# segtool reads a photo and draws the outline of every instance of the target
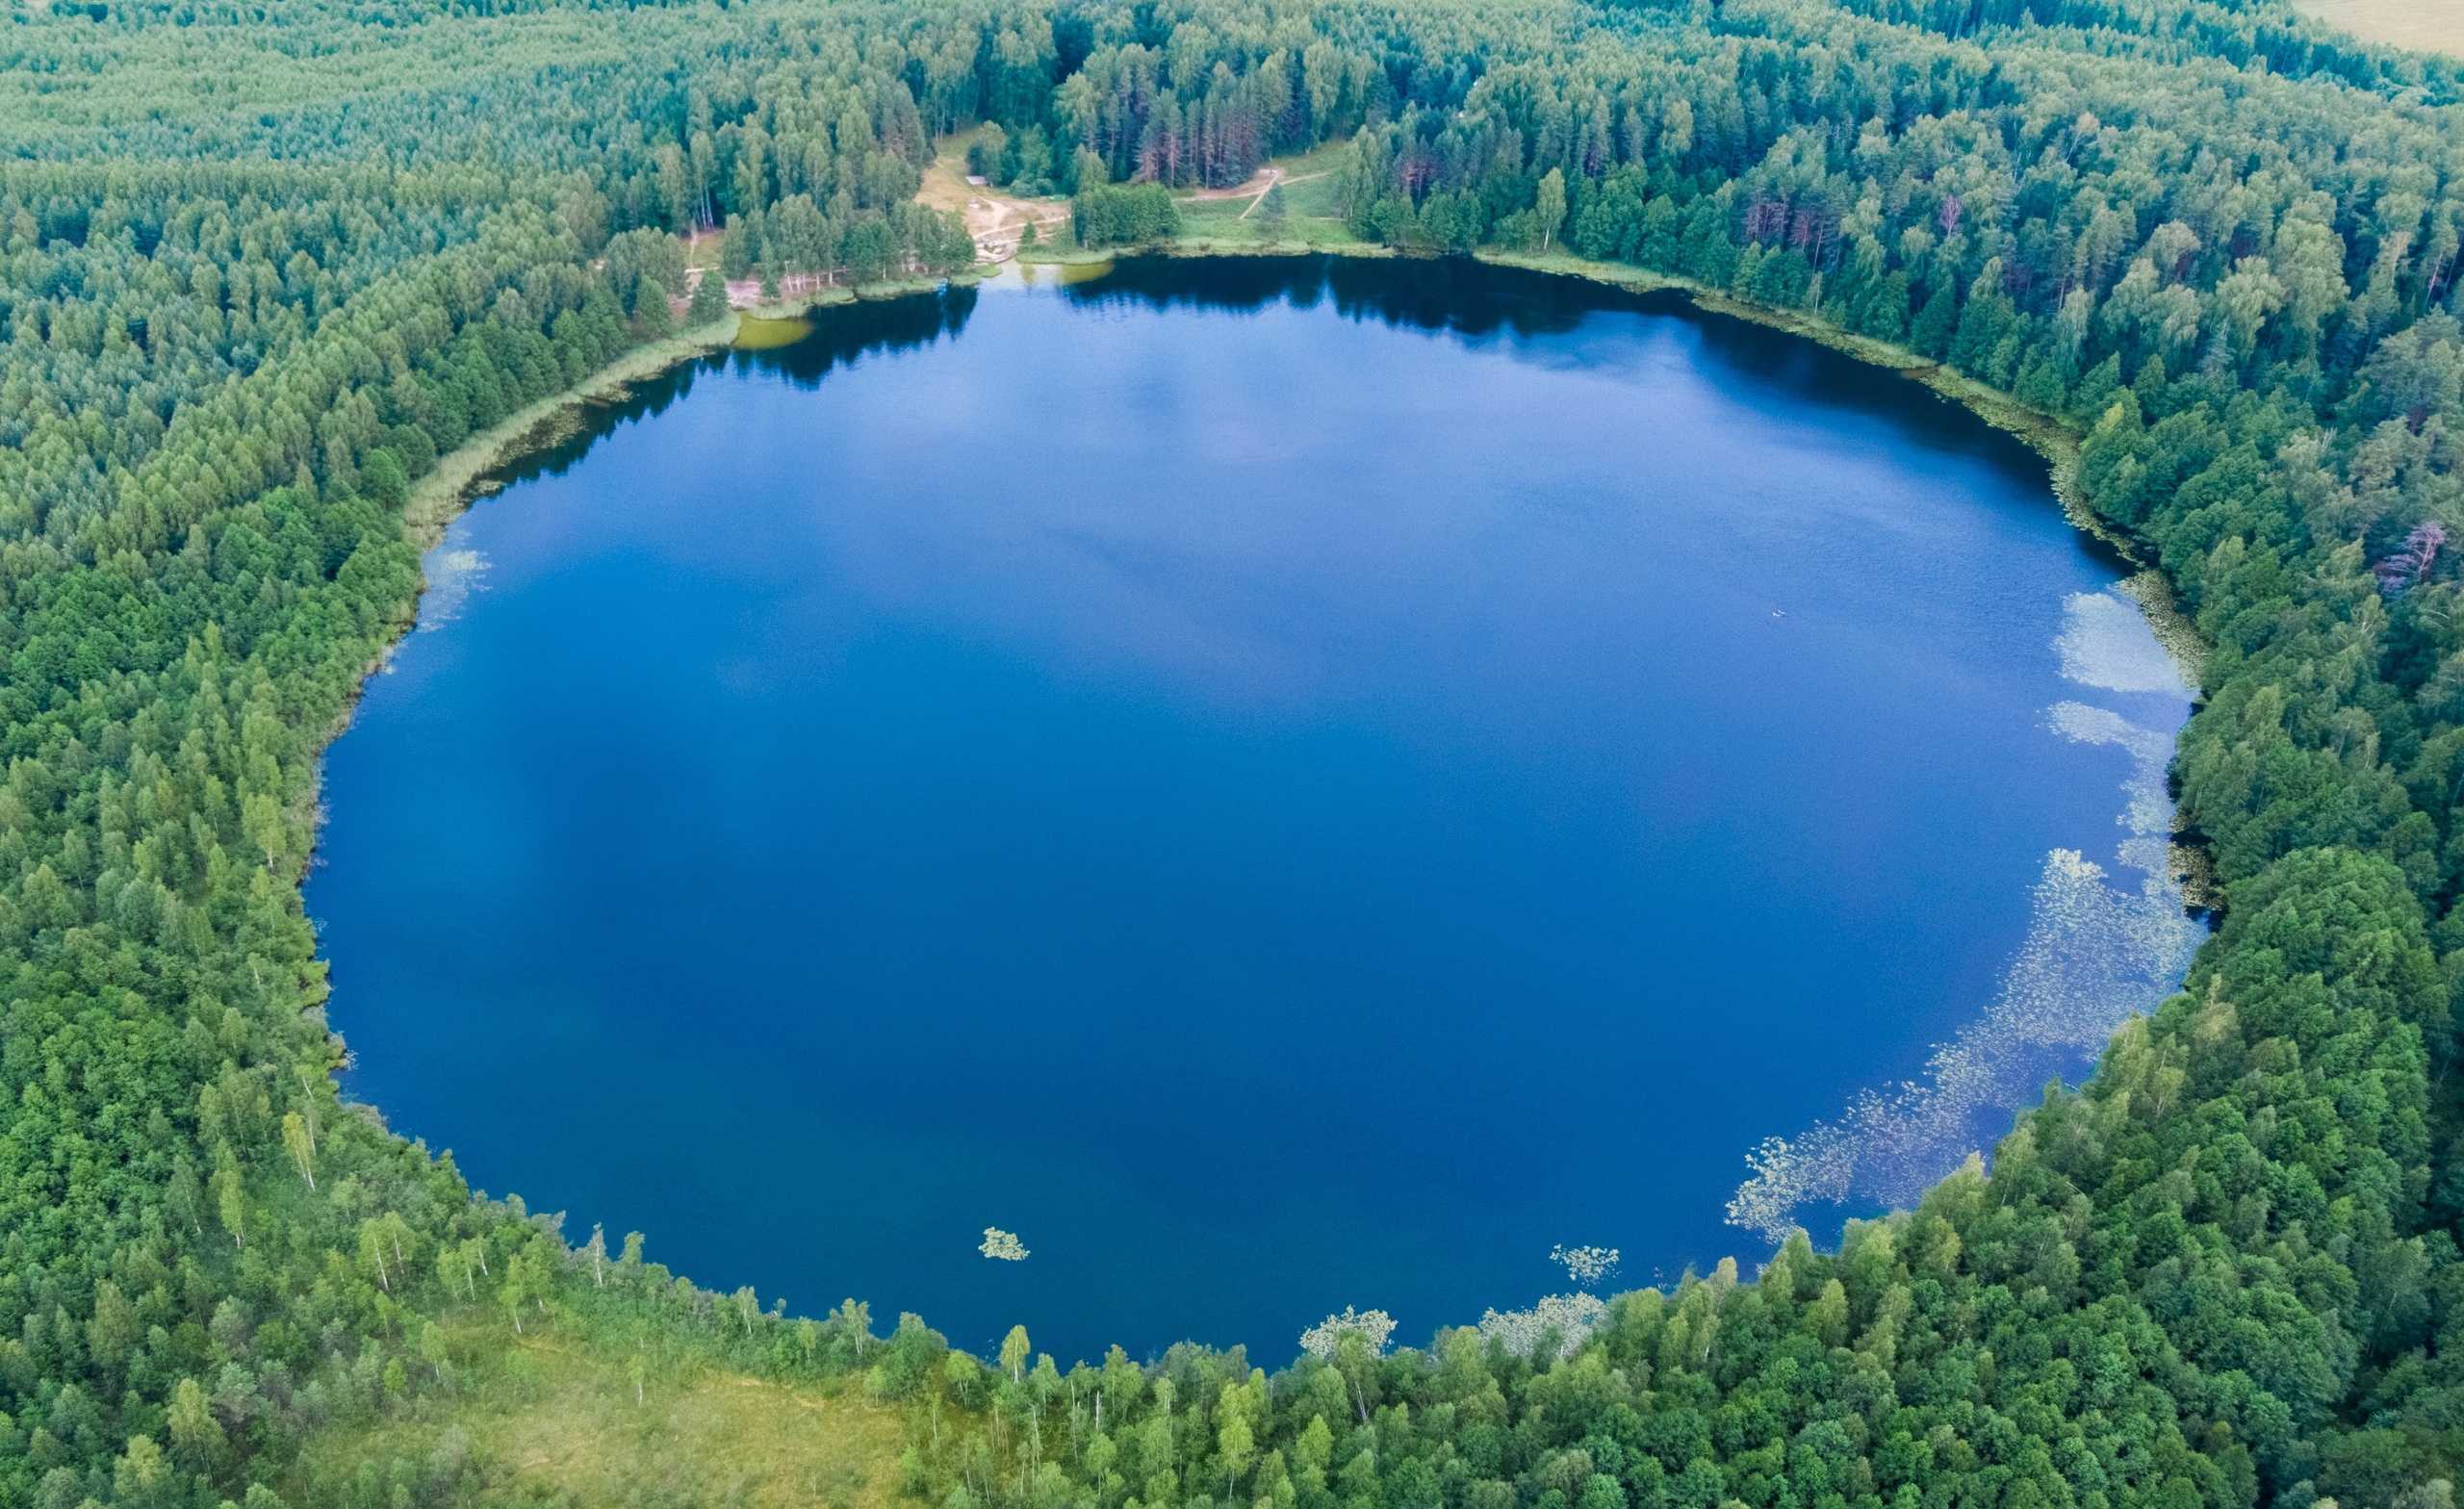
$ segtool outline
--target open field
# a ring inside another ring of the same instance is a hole
[[[1255,216],[1268,191],[1280,185],[1293,217],[1334,216],[1341,192],[1342,175],[1353,161],[1348,141],[1320,146],[1307,153],[1270,160],[1242,184],[1228,188],[1197,190],[1180,197],[1185,214],[1199,206],[1230,203],[1238,216]]]
[[[2297,9],[2312,17],[2369,40],[2464,58],[2464,5],[2455,0],[2296,0]]]
[[[1341,201],[1345,172],[1351,161],[1349,142],[1322,146],[1305,154],[1274,159],[1241,185],[1223,189],[1198,190],[1175,196],[1184,228],[1174,243],[1183,250],[1284,251],[1340,248],[1356,243],[1343,217]],[[1278,225],[1264,213],[1266,192],[1280,187],[1286,217]]]
[[[609,1362],[612,1349],[535,1337],[507,1349],[496,1339],[501,1323],[481,1321],[452,1331],[457,1373],[482,1380],[455,1393],[425,1392],[405,1414],[363,1429],[331,1431],[297,1465],[291,1501],[307,1504],[368,1466],[465,1455],[491,1491],[518,1501],[749,1506],[753,1509],[888,1509],[895,1497],[902,1429],[897,1410],[861,1400],[852,1380],[833,1388],[800,1388],[696,1367],[649,1366],[638,1403],[629,1367]]]
[[[1070,208],[1065,199],[1018,197],[988,185],[971,185],[966,180],[965,153],[978,132],[967,132],[944,140],[934,162],[925,170],[916,200],[928,207],[960,214],[976,243],[979,259],[993,264],[1016,255],[1027,224],[1034,223],[1042,242],[1067,237]]]
[[[1278,225],[1260,214],[1244,214],[1244,201],[1234,199],[1184,200],[1180,205],[1183,228],[1174,243],[1182,247],[1229,250],[1270,250],[1336,249],[1355,241],[1344,220],[1338,217],[1290,215]]]

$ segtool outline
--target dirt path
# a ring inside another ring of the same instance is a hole
[[[1237,218],[1245,220],[1254,214],[1267,197],[1283,179],[1282,169],[1270,167],[1266,170],[1267,184],[1242,212]]]
[[[1245,219],[1254,214],[1269,192],[1278,186],[1305,182],[1328,176],[1334,169],[1323,169],[1304,174],[1288,174],[1279,166],[1264,166],[1240,185],[1218,189],[1199,189],[1187,196],[1194,201],[1216,201],[1247,198],[1250,202],[1236,218]]]
[[[1199,188],[1187,196],[1194,201],[1226,200],[1251,196],[1260,196],[1281,177],[1281,170],[1270,166],[1260,168],[1241,184],[1224,188]]]
[[[1035,225],[1040,241],[1051,241],[1068,226],[1070,217],[1066,206],[1042,205],[1027,200],[994,196],[973,198],[962,213],[981,260],[995,263],[1007,262],[1017,253],[1028,225]]]
[[[1034,225],[1040,239],[1050,240],[1068,224],[1069,213],[1065,201],[1032,199],[1005,194],[991,187],[967,183],[962,157],[945,153],[926,169],[916,199],[930,208],[960,214],[975,244],[979,260],[994,263],[1006,262],[1015,255],[1028,225]]]

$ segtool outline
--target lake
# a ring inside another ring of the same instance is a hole
[[[1626,1288],[1737,1254],[1749,1271],[1791,1222],[1825,1238],[1941,1174],[2176,983],[2197,931],[2168,870],[2163,769],[2190,699],[2108,553],[2067,525],[2033,452],[1913,384],[1770,330],[1609,290],[1453,262],[1130,262],[1089,281],[1020,278],[826,313],[802,341],[697,361],[592,414],[585,432],[513,468],[434,551],[423,614],[326,758],[321,862],[309,881],[355,1096],[456,1160],[474,1184],[624,1235],[694,1280],[817,1314],[850,1294],[988,1350],[1014,1321],[1065,1362],[1191,1338],[1286,1362],[1302,1328],[1348,1304],[1390,1310],[1404,1343],[1569,1289],[1553,1245],[1617,1247]],[[979,1254],[988,1225],[1017,1234],[1025,1262]]]

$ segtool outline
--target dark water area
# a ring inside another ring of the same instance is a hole
[[[1828,1148],[1816,1176],[1762,1183],[1759,1206],[1825,1235],[2008,1126],[2011,1110],[2177,977],[2179,903],[2150,854],[2148,784],[2188,707],[2109,558],[2065,524],[2035,455],[1923,390],[1772,331],[1587,287],[1464,265],[1265,261],[1131,264],[1086,284],[995,285],[832,312],[799,344],[687,365],[509,473],[433,554],[423,616],[327,757],[322,861],[309,881],[357,1096],[456,1160],[475,1185],[624,1234],[697,1282],[817,1313],[852,1294],[987,1348],[1014,1321],[1063,1360],[1194,1338],[1286,1361],[1302,1327],[1348,1304],[1390,1310],[1402,1343],[1567,1289],[1553,1244],[1620,1247],[1626,1287],[1770,1244],[1724,1215],[1765,1138]],[[2000,1087],[1891,1122],[1843,1115],[1861,1094],[1922,1079],[1937,1044],[1974,1039]],[[987,1225],[1017,1233],[1026,1262],[979,1255]]]

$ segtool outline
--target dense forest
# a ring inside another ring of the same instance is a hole
[[[2455,1070],[2464,895],[2464,70],[2323,33],[2279,0],[1067,0],[689,4],[99,1],[13,7],[0,36],[0,1505],[419,1505],[515,1502],[484,1458],[442,1451],[315,1467],[304,1446],[466,1388],[472,1322],[669,1368],[692,1359],[773,1377],[835,1377],[911,1415],[899,1489],[948,1509],[1665,1509],[2275,1503],[2447,1509],[2464,1458],[2464,1175]],[[1348,234],[1395,247],[1624,264],[1939,362],[2076,437],[2075,494],[2160,565],[2209,650],[2174,774],[2226,908],[2183,993],[2126,1028],[2078,1091],[2053,1089],[1980,1164],[1823,1254],[1795,1239],[1764,1265],[1449,1330],[1402,1349],[1373,1312],[1242,1350],[1058,1366],[1016,1332],[996,1359],[956,1352],[913,1316],[884,1336],[860,1303],[809,1319],[676,1279],[641,1250],[472,1193],[454,1168],[338,1098],[316,937],[299,900],[317,815],[316,755],[414,604],[420,559],[406,524],[444,455],[715,306],[687,300],[688,243],[714,235],[730,272],[858,285],[960,268],[964,233],[911,201],[940,139],[988,122],[975,166],[1029,192],[1075,195],[1090,244],[1170,237],[1173,189],[1240,183],[1270,156],[1338,146]]]

